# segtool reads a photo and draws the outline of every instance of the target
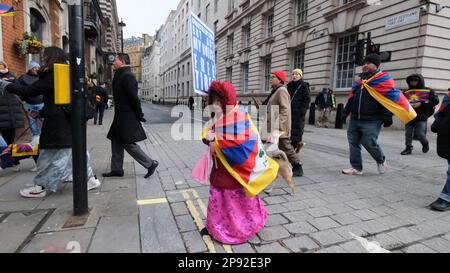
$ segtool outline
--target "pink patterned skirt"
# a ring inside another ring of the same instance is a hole
[[[216,188],[211,184],[206,223],[206,228],[213,239],[224,244],[234,245],[243,244],[263,229],[266,223],[267,217],[267,211],[263,204],[262,200],[257,196],[253,198],[247,197],[244,189],[226,189]]]

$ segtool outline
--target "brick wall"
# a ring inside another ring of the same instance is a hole
[[[14,40],[21,38],[24,31],[24,15],[22,11],[18,11],[14,17],[2,17],[3,49],[4,60],[8,65],[11,72],[17,76],[23,73],[26,69],[25,60],[18,57],[16,52],[14,48]],[[23,1],[19,1],[16,5],[14,0],[3,0],[2,3],[9,6],[13,6],[15,10],[23,10]]]

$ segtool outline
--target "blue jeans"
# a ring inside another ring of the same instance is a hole
[[[359,171],[363,171],[363,164],[362,159],[361,146],[363,146],[371,155],[377,163],[384,163],[385,159],[385,156],[381,148],[377,142],[379,135],[381,131],[381,121],[364,121],[352,119],[350,122],[348,129],[348,138],[350,149],[350,161],[353,168]]]
[[[448,164],[447,179],[446,184],[444,188],[442,194],[441,192],[440,198],[448,202],[450,202],[450,160],[448,160]]]
[[[26,115],[29,123],[32,134],[33,137],[38,136],[41,134],[38,124],[37,119],[33,118],[30,113],[30,111],[35,111],[39,112],[44,107],[44,103],[34,105],[26,103],[24,106],[25,112],[26,110]]]

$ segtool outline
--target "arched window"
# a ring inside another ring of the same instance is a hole
[[[44,36],[44,26],[46,22],[44,18],[39,11],[31,7],[30,12],[30,25],[31,33],[37,36],[37,37],[39,41],[43,42]]]

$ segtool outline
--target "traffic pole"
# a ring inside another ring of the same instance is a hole
[[[83,0],[73,0],[68,2],[69,6],[69,23],[70,45],[71,86],[71,105],[72,147],[73,185],[74,207],[74,216],[82,216],[88,214],[87,166],[87,148],[86,133],[87,123],[85,118],[86,94],[84,88],[85,63],[84,60],[84,33]]]

